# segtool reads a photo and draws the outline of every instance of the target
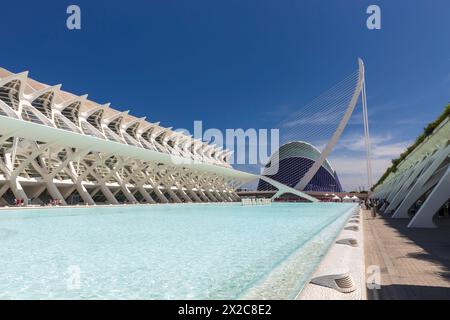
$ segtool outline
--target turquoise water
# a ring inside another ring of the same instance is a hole
[[[265,290],[261,296],[255,297],[271,296],[270,288],[281,287],[271,273],[289,260],[291,256],[302,254],[303,265],[300,279],[292,279],[292,288],[286,288],[275,296],[280,299],[292,297],[294,288],[300,288],[320,261],[302,250],[315,238],[314,255],[322,255],[354,208],[353,204],[315,203],[286,204],[259,206],[223,205],[171,205],[46,209],[0,212],[0,298],[5,299],[234,299],[245,297],[249,292]],[[329,228],[338,223],[337,227]]]

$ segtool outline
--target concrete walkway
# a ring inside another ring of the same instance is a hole
[[[369,211],[364,211],[365,262],[366,268],[372,265],[379,265],[381,273],[381,290],[368,290],[367,299],[383,299],[387,300],[398,299],[450,299],[450,225],[443,225],[437,229],[410,229],[406,227],[410,219],[393,219],[389,217],[378,216],[374,218],[370,217]]]

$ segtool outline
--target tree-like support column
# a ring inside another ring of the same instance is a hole
[[[150,203],[155,204],[156,202],[149,194],[145,189],[142,184],[138,183],[137,186],[138,191],[140,192],[146,201]]]
[[[9,181],[10,188],[17,200],[18,199],[23,200],[25,205],[27,205],[27,201],[28,197],[24,190],[23,189],[20,183],[17,179],[16,176]]]
[[[182,203],[181,199],[179,199],[179,198],[171,188],[172,187],[169,187],[165,186],[165,189],[170,196],[172,200],[176,203]]]
[[[189,189],[188,188],[187,192],[194,200],[194,202],[202,202],[202,201],[198,195],[197,197],[197,195],[193,190]]]
[[[167,198],[161,191],[162,190],[160,190],[158,185],[153,185],[153,190],[154,192],[162,203],[168,203],[170,202]]]
[[[202,198],[204,202],[211,202],[211,201],[206,195],[204,192],[204,191],[201,190],[199,186],[197,189],[197,192],[201,198]]]
[[[206,195],[211,198],[212,201],[215,202],[219,202],[219,201],[214,195],[211,191],[207,190],[205,190]]]
[[[108,201],[112,204],[119,204],[118,200],[116,199],[114,195],[109,188],[108,188],[104,182],[101,182],[99,186],[102,192]]]

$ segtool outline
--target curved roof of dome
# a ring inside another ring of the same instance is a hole
[[[311,160],[316,161],[320,157],[321,153],[316,147],[309,143],[302,141],[293,141],[284,144],[271,156],[269,163],[271,167],[273,163],[276,163],[287,158],[298,157],[307,158]],[[322,165],[330,174],[334,175],[335,172],[327,158]]]

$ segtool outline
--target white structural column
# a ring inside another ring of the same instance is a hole
[[[433,228],[437,226],[433,222],[433,217],[443,204],[450,199],[450,165],[446,171],[444,175],[420,208],[415,215],[407,227],[424,228]]]
[[[163,166],[165,167],[160,173],[162,176],[162,183],[166,192],[168,193],[172,201],[176,203],[182,203],[182,201],[172,189],[173,183],[173,178],[167,167]]]
[[[373,185],[371,158],[371,147],[370,138],[369,125],[366,94],[366,89],[365,78],[363,79],[362,88],[362,94],[361,98],[362,98],[363,119],[365,136],[366,158],[367,175],[368,183],[368,190],[370,190]]]
[[[387,197],[387,201],[390,203],[394,200],[395,197],[402,188],[407,182],[414,173],[417,167],[417,163],[413,165],[412,165],[401,175],[400,175],[395,184],[391,189]]]
[[[67,187],[65,191],[60,191],[62,195],[65,198],[63,199],[67,199],[76,189],[76,187],[74,186],[69,186],[71,187]]]
[[[147,176],[147,183],[151,185],[153,189],[153,192],[159,200],[160,202],[164,203],[168,203],[170,202],[165,195],[161,192],[160,188],[160,184],[157,176],[158,170],[156,165],[152,164],[148,164],[145,169],[146,170],[143,170],[145,175]]]
[[[21,185],[17,180],[17,177],[13,180],[11,180],[11,176],[13,169],[13,165],[11,161],[11,157],[9,153],[6,153],[4,157],[4,162],[0,160],[0,166],[8,180],[10,181],[9,182],[5,184],[7,186],[3,192],[2,195],[6,192],[8,188],[12,191],[16,199],[26,199],[28,198],[23,189]]]
[[[220,177],[218,177],[219,183],[219,193],[224,200],[224,201],[229,202],[231,202],[235,201],[230,197],[230,195],[228,191],[229,187],[229,182]]]
[[[413,184],[417,179],[417,178],[424,169],[428,162],[426,159],[421,159],[421,162],[413,167],[412,173],[408,178],[401,186],[400,190],[396,193],[389,205],[386,209],[386,212],[391,212],[396,210],[396,209],[399,205],[404,199],[406,194]]]
[[[192,198],[194,202],[203,202],[203,200],[197,194],[193,189],[194,187],[195,189],[195,182],[193,176],[192,178],[193,173],[192,172],[188,172],[181,178],[183,183],[187,189],[186,192]]]
[[[112,178],[112,179],[116,180],[119,185],[121,190],[129,202],[138,202],[134,196],[130,191],[127,186],[123,181],[122,177],[120,176],[119,171],[122,170],[127,163],[127,161],[121,157],[117,157],[117,163],[115,163],[114,168],[111,169],[107,166],[105,166],[105,161],[110,157],[105,157],[101,163],[108,172],[103,178],[97,176],[100,181],[97,181],[101,184],[104,184]],[[92,175],[92,169],[91,172]]]
[[[175,166],[173,169],[172,167],[173,173],[170,178],[172,182],[176,187],[178,192],[181,196],[186,202],[193,202],[193,201],[183,189],[183,184],[181,183],[183,180],[183,173],[179,171]]]
[[[64,161],[60,162],[58,166],[52,170],[50,168],[41,167],[36,161],[32,161],[33,166],[40,174],[46,182],[47,189],[49,193],[54,199],[58,199],[61,203],[65,205],[67,204],[65,198],[64,194],[63,196],[55,184],[54,179],[58,173],[59,173],[72,161],[79,157],[87,154],[89,152],[86,150],[80,150],[73,152],[66,150],[66,158]],[[47,162],[50,167],[52,159],[49,158]]]
[[[234,192],[232,192],[232,197],[234,201],[241,201],[240,197]]]
[[[210,190],[205,189],[205,191],[204,191],[207,196],[207,197],[211,199],[210,201],[215,202],[219,202],[219,201]]]
[[[190,197],[193,202],[202,202],[202,201],[199,197],[192,189],[193,188],[194,188],[192,181],[192,179],[189,173],[186,173],[184,176],[180,177],[180,180],[185,187],[186,188],[185,193]]]
[[[132,178],[138,190],[146,201],[150,203],[157,203],[155,198],[154,200],[147,191],[144,186],[148,183],[149,178],[149,174],[147,171],[149,168],[151,171],[150,165],[146,164],[141,161],[138,161],[138,166],[142,168],[141,173],[142,171],[142,178],[136,177],[137,176],[133,172],[129,172],[129,176],[126,180],[127,184]]]
[[[9,185],[8,184],[4,184],[4,185],[0,187],[0,197],[2,197],[9,188]]]
[[[94,205],[95,205],[95,202],[90,194],[84,185],[84,183],[83,179],[81,179],[77,173],[77,171],[74,167],[73,162],[68,163],[68,170],[67,172],[69,176],[72,180],[75,186],[78,193],[81,197],[83,200],[85,204]]]
[[[167,192],[170,197],[171,201],[177,203],[182,203],[181,199],[180,199],[172,189],[172,180],[169,171],[168,171],[166,166],[161,166],[159,173],[161,176],[161,182],[160,182],[164,188],[165,192]]]
[[[393,214],[393,218],[408,218],[408,211],[421,196],[427,191],[425,188],[427,182],[439,168],[448,158],[450,154],[450,145],[447,145],[446,147],[438,151],[431,160],[435,159],[422,174],[418,178],[414,185],[410,189],[406,195],[402,202]]]
[[[133,185],[135,188],[135,192],[139,192],[142,196],[144,200],[150,203],[155,203],[155,202],[146,191],[143,187],[143,183],[145,183],[138,179],[138,177],[133,175],[133,171],[129,171],[126,167],[122,167],[122,172],[127,174],[125,178],[125,176],[119,176],[118,178],[120,181],[121,186],[123,185],[122,189],[125,188],[131,193],[131,192],[128,187],[129,182],[130,183],[131,179],[133,179]],[[134,200],[132,200],[137,202],[137,201],[135,197],[133,193],[132,193]],[[128,196],[127,199],[129,199]]]
[[[219,188],[220,184],[219,179],[218,177],[214,177],[211,181],[210,186],[211,186],[213,191],[212,192],[214,195],[216,199],[218,199],[219,203],[221,200],[222,202],[226,200],[221,193],[218,188]]]
[[[218,191],[222,198],[227,202],[233,202],[233,200],[230,196],[228,191],[229,185],[229,180],[228,182],[225,178],[218,176],[217,178],[219,189]]]
[[[170,202],[165,195],[161,192],[159,183],[158,185],[157,183],[153,184],[153,191],[161,202],[164,203],[168,203]]]
[[[123,182],[122,178],[118,172],[115,172],[114,177],[117,182],[118,182],[123,193],[126,197],[128,201],[135,203],[137,203],[138,202],[134,196],[131,192],[126,183]]]
[[[230,196],[230,194],[226,191],[225,190],[221,192],[222,197],[224,198],[226,202],[233,202],[233,200]]]
[[[112,192],[105,184],[105,183],[100,182],[100,186],[99,186],[101,191],[109,202],[111,204],[119,204],[119,202],[116,198]]]
[[[165,190],[169,195],[172,201],[176,203],[181,203],[183,202],[178,196],[172,189],[171,186],[168,186],[168,188],[166,183],[165,188]]]
[[[398,178],[397,182],[391,189],[386,199],[388,203],[392,203],[395,197],[408,180],[413,174],[415,170],[414,166],[412,166],[407,170]],[[388,206],[384,212],[388,212]]]
[[[211,200],[207,197],[205,193],[201,188],[199,185],[197,188],[197,192],[201,198],[202,198],[204,202],[210,202]]]
[[[136,182],[136,186],[138,190],[143,197],[146,201],[153,204],[157,202],[154,200],[143,186],[144,185],[140,182]]]
[[[67,204],[65,200],[65,199],[56,186],[53,181],[53,178],[50,177],[50,173],[48,172],[47,168],[44,168],[38,165],[34,159],[31,163],[33,166],[39,173],[43,178],[45,181],[46,187],[48,192],[51,196],[54,200],[55,199],[59,200],[62,204],[66,205]]]
[[[145,178],[141,180],[139,180],[136,178],[133,179],[135,185],[137,189],[146,201],[153,204],[156,203],[155,199],[153,199],[144,187],[144,185],[147,181],[147,179]],[[128,178],[127,179],[127,183],[133,176],[131,172]]]
[[[205,175],[201,175],[202,183],[202,184],[205,188],[205,194],[214,202],[220,202],[220,198],[216,192],[215,191],[215,186],[210,182],[213,181],[214,181],[214,177],[207,176]]]
[[[86,162],[83,161],[85,168],[86,166],[86,171],[78,178],[81,180],[85,180],[88,174],[92,175],[96,180],[98,184],[100,189],[110,204],[119,204],[118,200],[116,199],[114,195],[111,191],[106,185],[105,180],[98,176],[98,174],[94,171],[99,165],[103,165],[105,160],[109,158],[112,155],[104,155],[100,153],[97,153],[97,158],[91,166],[87,165]]]
[[[23,188],[18,179],[19,174],[41,153],[47,150],[50,146],[54,145],[54,142],[48,142],[41,146],[35,147],[31,154],[27,156],[27,158],[16,167],[14,161],[13,163],[10,154],[5,154],[5,159],[7,167],[9,167],[10,171],[9,179],[10,187],[16,198],[19,199],[25,200],[24,202],[26,206],[28,197],[23,189]]]

